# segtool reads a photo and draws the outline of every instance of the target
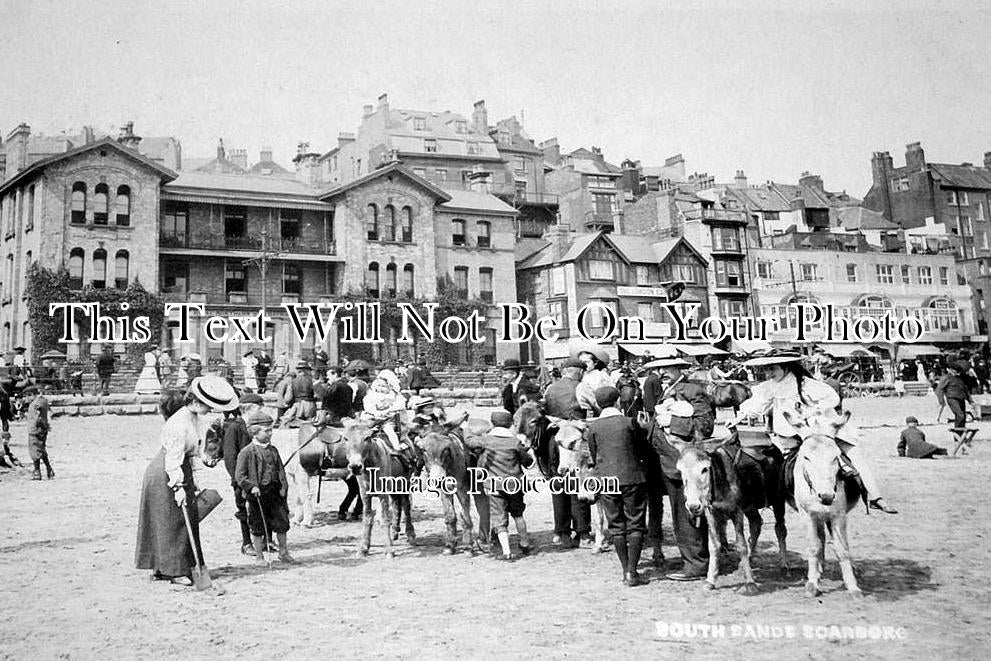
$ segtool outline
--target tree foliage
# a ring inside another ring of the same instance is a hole
[[[136,279],[125,289],[85,287],[81,290],[71,290],[69,286],[69,273],[64,267],[57,270],[48,269],[35,262],[29,266],[26,277],[26,291],[30,326],[32,331],[33,363],[44,353],[50,350],[64,351],[65,347],[59,342],[64,324],[64,314],[61,310],[53,315],[49,314],[50,303],[59,302],[84,303],[99,303],[101,316],[114,318],[127,317],[132,321],[137,317],[148,317],[151,340],[147,343],[126,344],[128,355],[137,356],[146,351],[149,345],[158,342],[164,320],[164,300],[158,295],[150,292]],[[81,332],[87,335],[82,340],[87,342],[90,323],[88,315],[78,314],[74,315],[81,326]]]

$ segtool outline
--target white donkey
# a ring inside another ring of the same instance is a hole
[[[805,419],[786,411],[785,417],[792,426],[803,432],[804,439],[795,456],[793,471],[793,493],[788,493],[788,503],[805,516],[809,535],[808,560],[808,578],[805,588],[805,596],[814,597],[821,594],[819,583],[823,570],[827,531],[839,562],[845,586],[855,598],[864,596],[857,583],[852,564],[847,533],[847,513],[857,506],[859,490],[855,482],[843,476],[841,452],[834,439],[837,431],[850,419],[849,411],[840,416],[816,416]]]

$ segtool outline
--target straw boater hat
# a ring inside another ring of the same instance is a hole
[[[200,401],[215,410],[222,412],[231,411],[238,407],[239,401],[236,393],[231,385],[224,379],[215,375],[206,375],[194,379],[190,386],[190,392]]]
[[[784,350],[773,350],[764,355],[747,360],[743,365],[756,367],[789,363],[802,362],[803,356],[799,353],[794,351]]]
[[[653,360],[646,363],[641,367],[641,370],[646,370],[667,367],[675,367],[682,368],[691,366],[692,364],[680,358],[673,357],[671,358],[662,358]]]

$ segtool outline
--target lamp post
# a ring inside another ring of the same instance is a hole
[[[257,266],[260,272],[262,284],[261,301],[261,318],[264,319],[266,315],[267,299],[267,279],[269,262],[280,257],[283,254],[281,250],[281,244],[277,249],[272,249],[269,240],[267,223],[262,229],[260,233],[261,240],[260,253],[257,257],[243,260],[242,264],[245,266]],[[265,332],[264,328],[259,329],[260,336],[264,336]]]

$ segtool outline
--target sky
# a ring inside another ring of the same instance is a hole
[[[407,1],[191,2],[0,0],[0,130],[4,138],[17,123],[29,123],[34,132],[56,133],[89,125],[110,133],[131,119],[138,135],[178,137],[185,157],[212,157],[219,137],[230,148],[247,148],[252,163],[263,145],[273,147],[276,160],[288,166],[301,140],[319,152],[333,147],[339,131],[357,131],[363,107],[388,92],[391,107],[470,113],[475,100],[485,99],[491,123],[515,113],[535,140],[557,137],[564,150],[595,145],[616,165],[628,157],[655,166],[672,154],[683,153],[688,172],[708,172],[723,183],[742,168],[751,182],[795,182],[804,170],[823,175],[826,188],[862,197],[870,186],[870,158],[873,151],[890,151],[897,166],[903,164],[905,144],[920,140],[930,161],[980,164],[991,147],[991,8],[988,3],[888,1],[620,2]]]

